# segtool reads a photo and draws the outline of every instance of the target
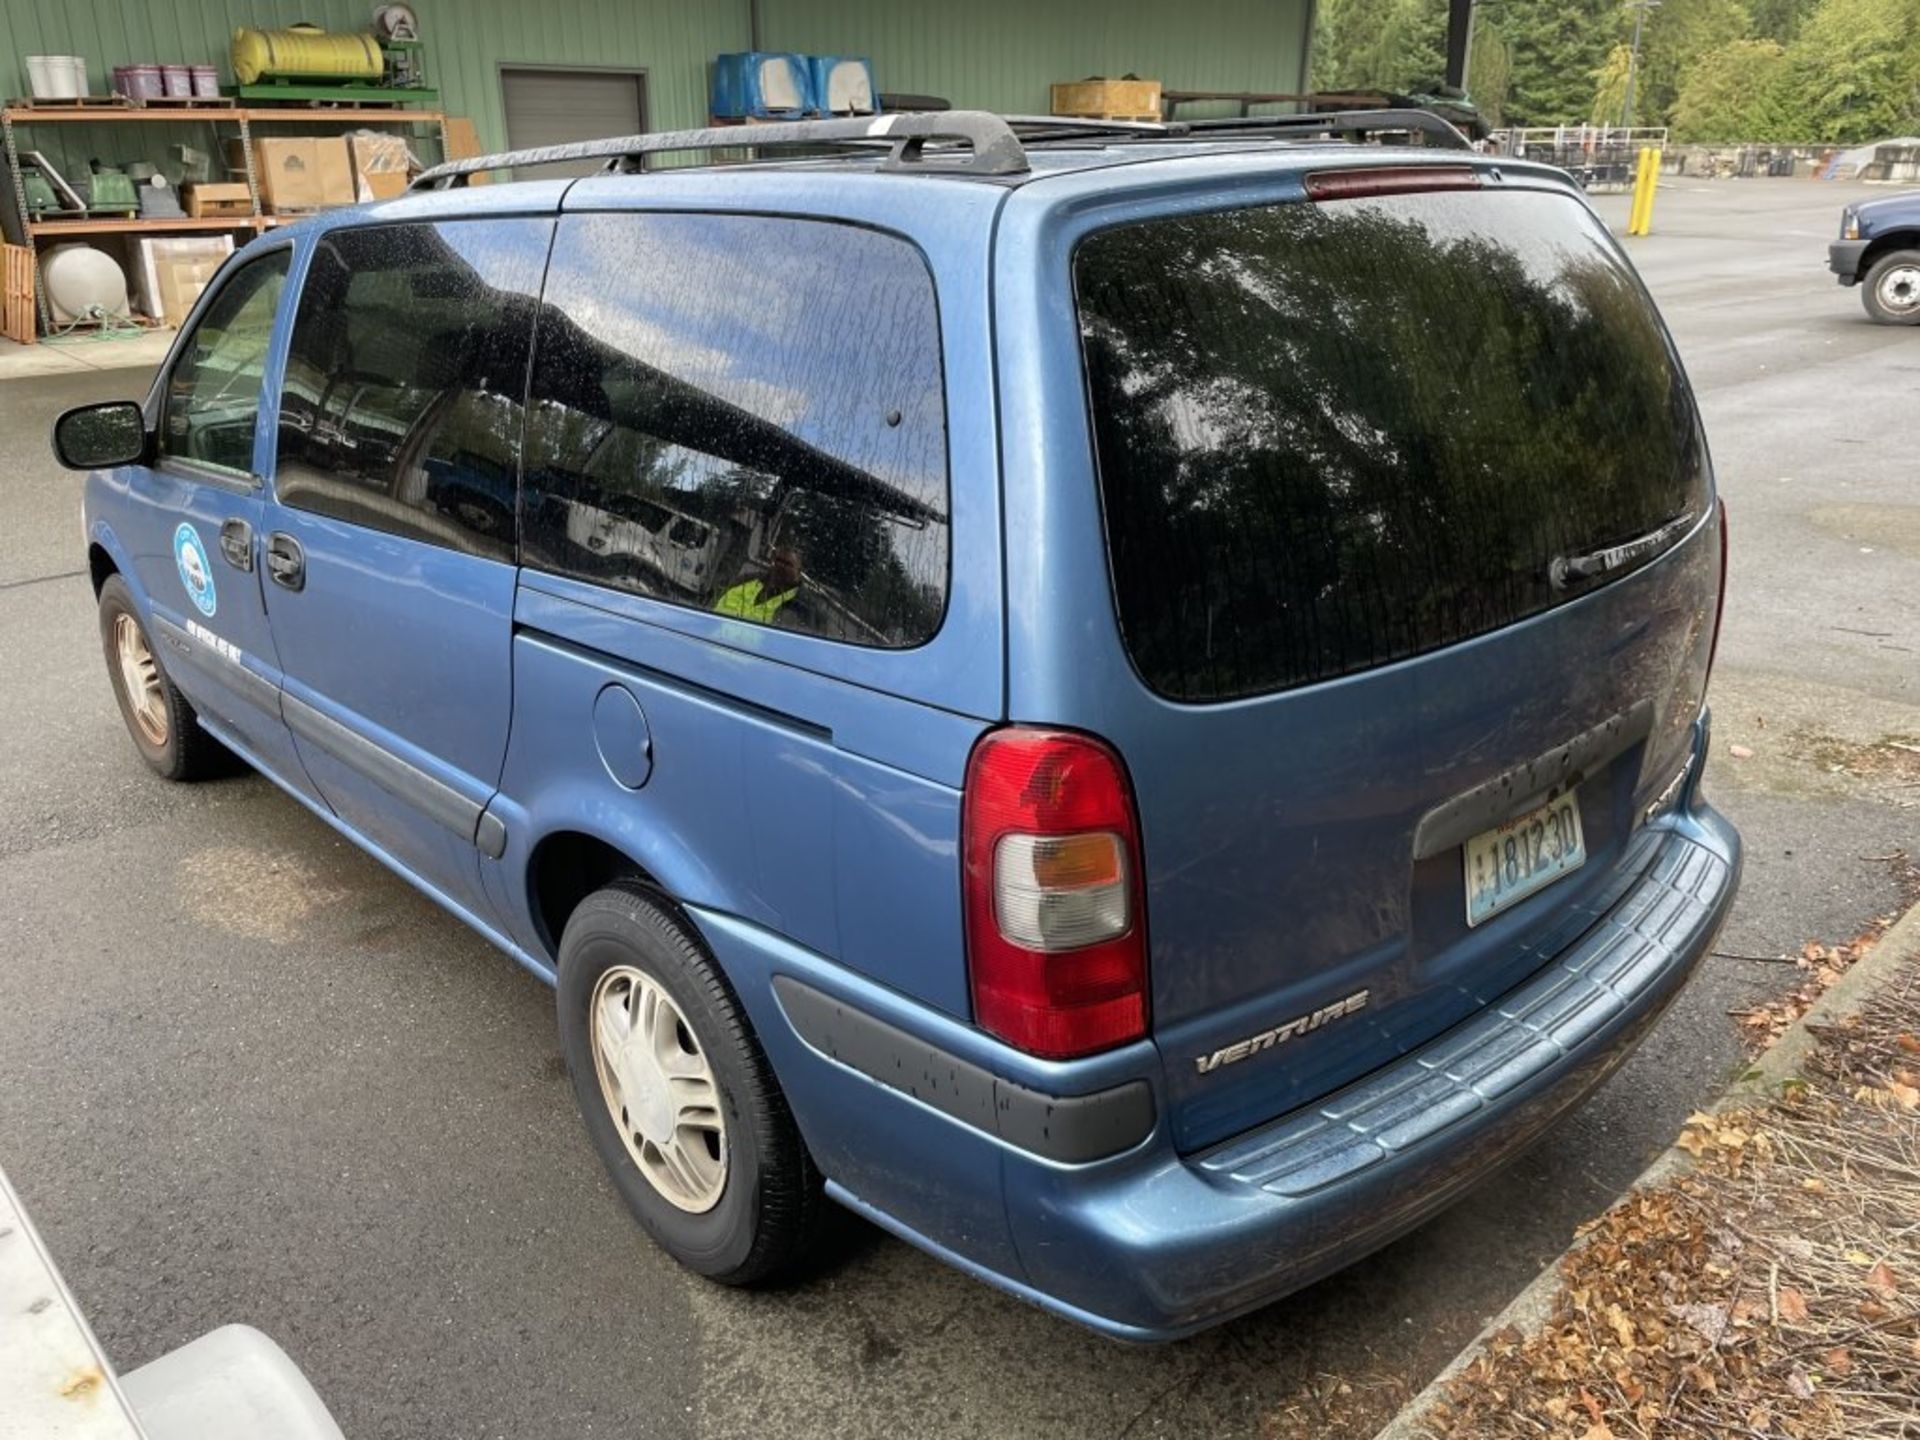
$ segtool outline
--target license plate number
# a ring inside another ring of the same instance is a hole
[[[1468,925],[1476,925],[1584,864],[1586,855],[1576,796],[1571,790],[1537,808],[1469,839],[1463,852]]]

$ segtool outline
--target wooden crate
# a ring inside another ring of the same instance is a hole
[[[33,344],[36,338],[35,283],[35,253],[31,246],[0,245],[4,258],[4,299],[0,314],[0,332],[7,339],[23,344]]]
[[[1154,120],[1161,119],[1162,84],[1156,80],[1096,78],[1074,82],[1056,83],[1051,86],[1051,110],[1054,115],[1080,118]]]
[[[253,202],[249,186],[243,182],[204,182],[184,185],[183,194],[187,215],[193,218],[229,218],[250,216],[253,212]]]

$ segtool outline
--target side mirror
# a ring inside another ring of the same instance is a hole
[[[53,423],[52,442],[55,455],[64,467],[79,470],[95,470],[137,463],[147,455],[148,441],[143,411],[138,403],[124,400],[99,403],[68,409]]]

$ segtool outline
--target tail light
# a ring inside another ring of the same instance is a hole
[[[1717,602],[1706,676],[1710,680],[1717,653],[1724,619],[1729,560],[1728,512],[1724,499],[1719,499],[1716,506],[1719,532],[1719,569]]]
[[[1138,822],[1124,767],[1110,747],[1086,734],[1012,726],[986,734],[970,756],[964,791],[962,834],[968,963],[975,1019],[983,1028],[1027,1052],[1053,1059],[1085,1055],[1143,1037],[1147,1026],[1147,970]]]

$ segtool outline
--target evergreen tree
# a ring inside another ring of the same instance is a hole
[[[1687,71],[1673,110],[1674,139],[1682,141],[1723,141],[1788,142],[1803,139],[1807,132],[1790,90],[1786,48],[1773,39],[1742,39],[1702,55]]]

